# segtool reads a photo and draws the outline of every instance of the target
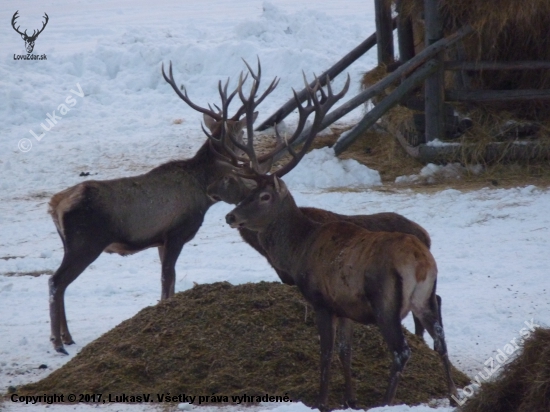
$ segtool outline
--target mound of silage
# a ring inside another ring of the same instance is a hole
[[[18,388],[18,394],[57,393],[98,393],[116,395],[151,394],[156,402],[156,394],[223,395],[261,395],[289,396],[293,400],[315,405],[319,379],[319,342],[312,311],[295,288],[276,283],[257,283],[234,286],[225,282],[197,286],[155,306],[146,308],[88,345],[67,364],[41,381]],[[389,375],[390,357],[381,336],[376,328],[356,325],[354,335],[353,370],[359,405],[363,407],[379,404],[383,398]],[[438,355],[408,331],[407,337],[413,353],[397,393],[398,402],[415,404],[446,396],[445,380]],[[334,355],[330,400],[330,407],[341,406],[344,386],[340,365]],[[454,377],[458,387],[467,383],[467,377],[455,370]]]
[[[524,342],[521,354],[503,367],[501,372],[494,381],[483,384],[479,392],[462,407],[462,412],[550,412],[550,329],[537,328],[533,334]]]

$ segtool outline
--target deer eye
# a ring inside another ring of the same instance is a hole
[[[268,193],[262,193],[260,197],[260,201],[261,201],[265,202],[270,200],[271,199],[271,195]]]

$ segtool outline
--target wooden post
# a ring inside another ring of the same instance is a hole
[[[515,90],[473,90],[469,91],[461,90],[449,90],[445,92],[446,100],[451,101],[476,102],[498,102],[521,101],[525,101],[550,100],[550,90],[546,89],[517,89]]]
[[[388,65],[394,61],[393,32],[391,12],[391,3],[387,0],[375,0],[375,15],[377,39],[378,61],[378,65]]]
[[[397,22],[397,29],[399,52],[399,58],[400,62],[405,62],[409,60],[414,57],[415,53],[414,44],[414,39],[412,23],[410,16],[404,16],[403,11],[403,6],[404,0],[397,0],[397,9],[398,13]]]
[[[421,68],[405,80],[390,94],[382,100],[370,111],[369,111],[357,125],[338,140],[334,146],[334,150],[337,156],[345,150],[361,135],[389,110],[400,102],[406,94],[410,92],[417,87],[441,65],[436,60],[430,60]]]
[[[393,72],[388,75],[375,84],[369,87],[356,96],[351,99],[326,115],[323,120],[321,126],[321,130],[329,126],[371,98],[381,93],[389,86],[401,79],[407,76],[439,52],[452,45],[473,31],[469,25],[462,28],[456,32],[426,48],[420,52],[413,58],[400,66]],[[306,128],[294,142],[292,146],[294,147],[302,143],[309,133],[309,128]],[[285,149],[274,156],[275,162],[285,155],[288,151]]]
[[[527,70],[550,69],[550,61],[507,61],[503,62],[483,61],[449,61],[444,63],[445,70],[452,70],[457,71],[468,70],[472,71],[495,70]]]
[[[425,81],[425,104],[426,130],[425,134],[427,143],[437,138],[439,139],[443,137],[445,132],[444,123],[444,112],[443,108],[444,100],[444,81],[443,58],[443,51],[434,57],[440,64],[440,69]],[[428,47],[443,37],[442,23],[438,8],[439,4],[438,0],[424,0],[425,30],[425,41],[426,47]]]
[[[330,68],[319,76],[319,81],[323,87],[324,86],[327,78],[327,76],[332,80],[360,57],[376,45],[377,41],[376,33],[374,33],[346,55]],[[292,98],[288,101],[266,120],[255,129],[257,131],[261,131],[273,126],[275,124],[280,122],[297,107],[295,98]],[[308,94],[307,90],[303,88],[298,94],[299,101],[302,102],[307,98]],[[396,23],[396,19],[392,19],[392,30]],[[312,88],[315,84],[315,80],[309,84]]]

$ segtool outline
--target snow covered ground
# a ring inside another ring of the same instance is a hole
[[[236,77],[244,67],[241,58],[253,63],[258,55],[263,63],[265,85],[274,76],[282,77],[278,89],[261,105],[260,122],[291,96],[290,89],[302,86],[302,69],[309,76],[321,73],[375,30],[372,3],[356,0],[303,2],[246,0],[156,1],[152,7],[143,1],[105,1],[31,0],[24,3],[7,1],[0,4],[0,121],[0,394],[9,387],[37,380],[63,365],[88,343],[148,305],[154,305],[160,297],[160,266],[155,249],[127,257],[102,255],[67,289],[66,304],[71,331],[78,345],[68,347],[69,357],[53,353],[49,341],[47,277],[21,274],[56,270],[62,259],[62,244],[46,211],[50,195],[88,178],[105,179],[140,174],[167,160],[191,156],[205,139],[200,129],[200,115],[181,102],[160,75],[160,62],[173,61],[176,80],[185,84],[192,99],[200,105],[218,102],[217,80]],[[299,203],[351,214],[391,211],[400,213],[424,226],[432,236],[432,250],[439,267],[438,292],[444,300],[443,313],[451,361],[475,380],[487,365],[483,364],[513,339],[519,340],[526,321],[548,325],[550,313],[548,269],[550,262],[550,193],[546,188],[524,187],[466,192],[450,189],[435,193],[419,193],[406,188],[391,192],[372,190],[379,182],[376,172],[329,157],[326,151],[317,151],[286,179]],[[227,280],[234,284],[277,279],[274,271],[225,224],[224,216],[232,207],[220,203],[211,208],[197,237],[186,245],[178,261],[176,291],[186,290],[196,284]],[[8,23],[17,9],[22,30],[40,28],[44,11],[49,14],[49,23],[36,42],[34,53],[47,55],[47,61],[14,61],[14,55],[24,54],[24,42]],[[357,92],[360,75],[375,63],[374,49],[348,69],[353,81],[349,96]],[[255,406],[252,411],[296,412],[310,410],[301,404]],[[151,411],[150,405],[101,405],[101,410]],[[372,409],[378,412],[426,411],[427,407],[397,407]],[[8,410],[35,410],[46,407],[26,406],[8,401],[0,405]],[[74,406],[51,405],[48,411],[74,410]],[[352,185],[362,190],[352,192],[328,190]],[[344,119],[349,123],[361,115],[360,109]],[[200,411],[234,411],[238,408],[208,408]],[[90,411],[92,406],[80,405],[77,410]],[[344,82],[336,78],[336,90]]]

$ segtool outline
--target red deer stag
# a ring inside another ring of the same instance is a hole
[[[339,319],[347,319],[366,324],[377,324],[393,356],[389,383],[385,396],[386,404],[393,403],[401,375],[410,356],[410,350],[401,328],[401,321],[411,310],[434,339],[434,348],[441,357],[450,394],[458,395],[451,374],[451,370],[436,293],[437,266],[427,246],[409,233],[373,232],[344,221],[320,223],[308,218],[297,205],[280,177],[296,166],[307,150],[327,111],[344,94],[333,95],[329,84],[327,96],[318,86],[309,90],[309,106],[300,109],[301,114],[316,112],[311,131],[301,151],[297,153],[289,147],[295,135],[287,145],[292,157],[291,161],[270,175],[266,174],[258,156],[253,152],[253,132],[249,127],[247,145],[238,145],[250,158],[251,167],[242,172],[241,176],[255,180],[258,187],[231,212],[225,218],[232,228],[243,227],[257,232],[259,242],[272,264],[279,270],[288,274],[309,303],[314,307],[321,345],[319,409],[327,410],[329,375],[336,328]],[[351,381],[346,370],[346,402],[354,405]],[[339,354],[345,369],[349,367],[351,350],[350,346]],[[239,93],[248,114],[254,106]],[[263,161],[276,151],[260,157]],[[348,332],[351,328],[343,328],[340,334]],[[349,336],[343,340],[350,342]]]
[[[237,89],[227,96],[228,81],[223,89],[220,81],[218,87],[222,102],[221,113],[195,105],[189,98],[185,89],[179,90],[175,82],[170,63],[169,76],[162,70],[163,77],[183,101],[195,110],[203,113],[206,126],[210,129],[210,134],[203,130],[209,137],[193,158],[165,163],[142,175],[131,177],[101,181],[90,180],[76,185],[54,195],[49,203],[49,211],[64,245],[64,255],[61,265],[49,281],[51,332],[51,341],[56,351],[67,354],[63,344],[74,344],[67,325],[64,301],[65,289],[103,252],[125,255],[134,253],[157,246],[162,267],[161,282],[162,286],[161,299],[166,299],[174,295],[175,281],[175,265],[183,246],[195,236],[208,209],[214,202],[206,193],[206,187],[234,168],[229,162],[219,158],[228,158],[228,154],[239,155],[238,150],[231,148],[232,144],[224,141],[229,137],[234,141],[242,140],[243,128],[254,121],[257,113],[250,113],[251,118],[238,119],[244,113],[242,106],[230,120],[227,113],[230,102],[237,93]],[[261,101],[277,86],[276,78],[261,96]],[[244,82],[241,75],[240,86]]]
[[[300,207],[300,209],[308,218],[320,223],[326,223],[336,221],[342,221],[352,223],[374,232],[397,232],[410,234],[415,236],[430,249],[431,240],[426,230],[416,223],[396,213],[388,212],[366,215],[343,215],[321,209],[309,207]],[[238,176],[234,174],[227,174],[207,187],[207,193],[214,200],[236,205],[246,198],[256,186],[255,182]],[[268,260],[270,264],[274,269],[282,282],[289,285],[294,285],[292,278],[289,274],[276,268],[270,261],[266,252],[259,243],[257,232],[239,226],[238,230],[243,240]],[[419,319],[413,314],[416,336],[423,337],[424,329]],[[441,310],[441,297],[437,295],[439,310]]]

